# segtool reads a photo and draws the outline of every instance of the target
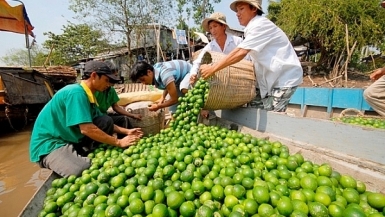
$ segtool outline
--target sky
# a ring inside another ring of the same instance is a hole
[[[69,5],[68,0],[23,0],[25,6],[30,20],[35,29],[33,31],[36,36],[37,45],[40,45],[48,38],[42,34],[45,32],[52,32],[56,34],[62,34],[62,26],[67,24],[69,20],[74,23],[78,23],[74,19],[75,14],[71,10],[67,9]],[[25,38],[23,34],[19,34],[1,31],[0,32],[0,57],[3,57],[13,49],[25,49]],[[235,14],[229,7],[231,0],[222,0],[220,4],[215,4],[214,9],[217,12],[221,12],[225,14],[227,18],[227,22],[231,28],[242,29],[242,28],[239,24]],[[264,11],[267,12],[268,0],[263,0],[262,5]],[[10,0],[5,0],[12,6],[20,4],[11,0]],[[4,65],[4,63],[0,61],[0,66]]]

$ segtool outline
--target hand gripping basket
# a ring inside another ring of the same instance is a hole
[[[252,62],[245,60],[241,60],[241,61],[216,72],[212,77],[208,79],[210,87],[208,97],[205,103],[204,108],[209,110],[228,109],[232,109],[243,105],[249,102],[255,98],[256,92],[256,79]],[[209,51],[211,52],[208,52],[211,56],[213,64],[219,61],[226,56],[221,53]]]
[[[148,105],[152,103],[151,101],[140,101],[142,102],[138,102],[132,103],[126,106],[125,109],[130,112],[134,114],[139,114],[143,117],[142,118],[141,120],[137,120],[132,118],[128,118],[130,119],[130,123],[136,128],[141,128],[144,134],[144,136],[154,135],[160,132],[160,130],[164,128],[165,113],[163,110],[153,111],[149,111],[148,109]]]

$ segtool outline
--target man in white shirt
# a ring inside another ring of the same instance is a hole
[[[289,40],[283,31],[272,22],[266,18],[261,16],[263,13],[261,5],[262,0],[236,0],[229,5],[231,9],[236,12],[239,22],[243,26],[247,26],[244,30],[245,34],[245,39],[233,51],[220,61],[211,65],[202,65],[200,69],[203,78],[207,78],[211,76],[216,72],[228,66],[238,62],[249,54],[253,62],[257,80],[257,98],[249,103],[249,107],[261,107],[267,110],[279,112],[284,112],[286,109],[291,97],[298,86],[302,83],[303,71],[301,65],[293,48]]]

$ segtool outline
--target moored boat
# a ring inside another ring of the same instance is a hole
[[[67,67],[52,68],[48,67],[47,69],[37,68],[7,67],[0,67],[0,122],[5,122],[4,127],[6,125],[15,130],[19,130],[25,126],[29,119],[34,119],[46,103],[49,101],[56,91],[67,84],[75,82],[77,75],[76,71]]]
[[[367,190],[385,193],[385,154],[382,150],[385,134],[383,129],[373,129],[365,127],[350,125],[338,122],[309,118],[291,117],[287,115],[248,108],[240,108],[231,110],[224,110],[217,113],[218,118],[210,120],[210,125],[218,125],[226,128],[230,128],[240,132],[250,134],[259,138],[268,138],[272,141],[279,141],[288,147],[291,154],[298,153],[302,154],[305,158],[319,164],[323,163],[327,163],[342,174],[348,174],[365,183],[367,187]],[[53,173],[31,199],[19,216],[37,216],[42,209],[46,191],[50,188],[52,181],[58,176]]]

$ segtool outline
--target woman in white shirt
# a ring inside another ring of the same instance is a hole
[[[190,71],[191,75],[192,75],[190,79],[191,83],[194,83],[196,80],[196,76],[203,56],[206,51],[210,51],[219,52],[224,54],[228,54],[234,49],[243,41],[242,38],[226,33],[226,30],[229,28],[226,22],[226,16],[219,12],[214,12],[210,17],[203,20],[202,25],[204,31],[208,32],[212,35],[213,40],[209,43],[201,50],[199,55],[195,61],[194,59],[192,71]]]
[[[226,31],[229,27],[226,21],[226,16],[219,12],[214,12],[210,17],[203,20],[202,26],[205,31],[210,33],[213,40],[209,43],[201,50],[199,55],[196,60],[194,60],[192,68],[190,72],[191,76],[190,79],[190,84],[194,84],[196,82],[198,70],[205,52],[209,51],[220,52],[218,53],[228,54],[234,49],[243,41],[242,38],[226,33]],[[201,113],[203,117],[207,118],[209,115],[208,111],[204,110]],[[210,116],[214,116],[214,112],[210,112]]]

